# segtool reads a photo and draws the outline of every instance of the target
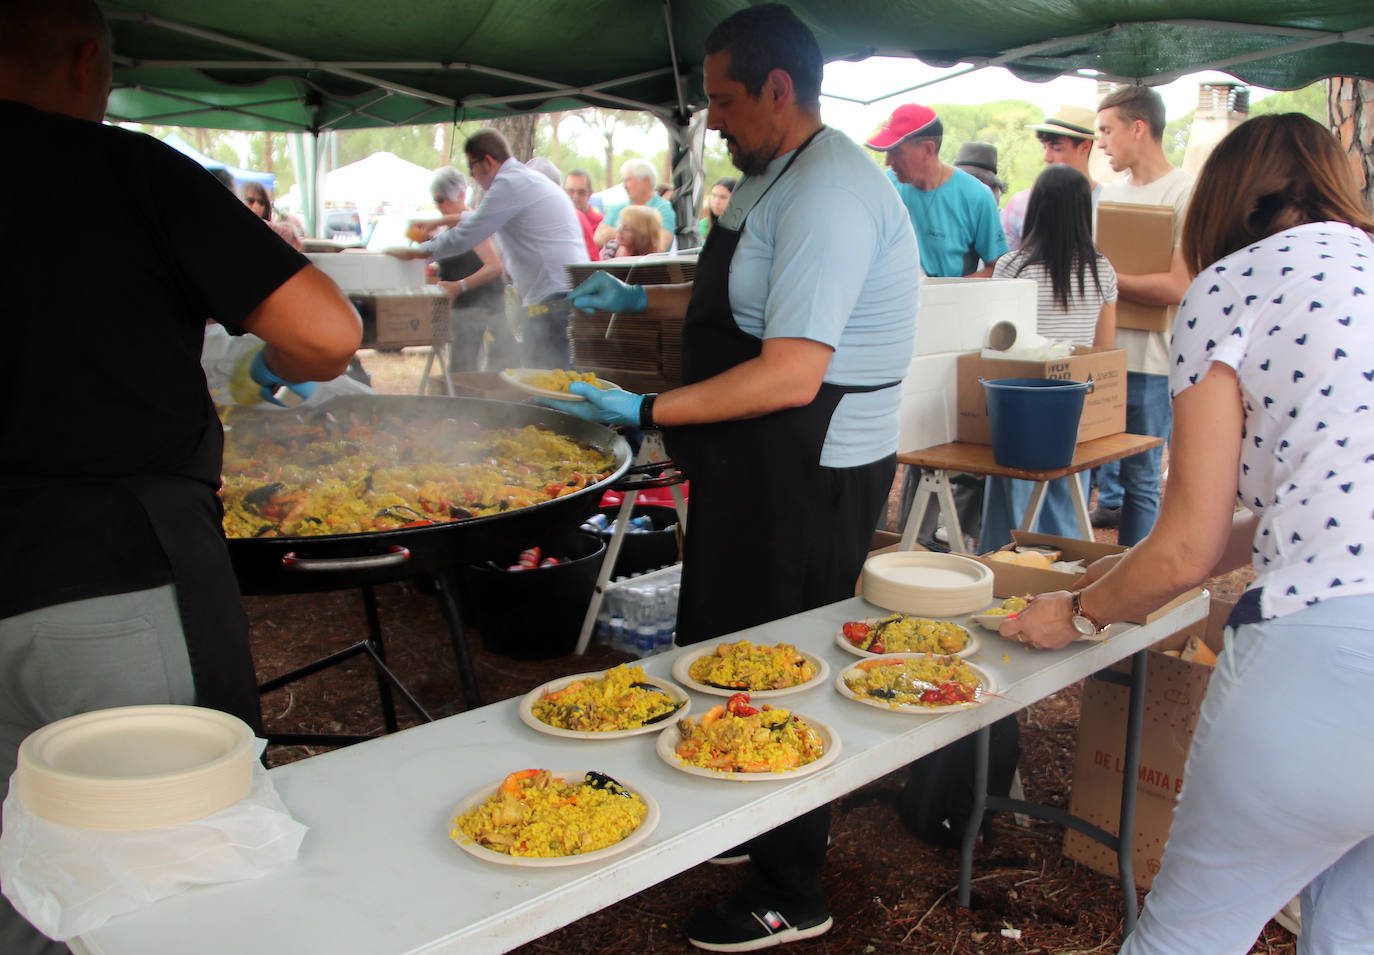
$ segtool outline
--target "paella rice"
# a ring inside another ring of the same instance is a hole
[[[350,414],[345,422],[324,414],[307,419],[281,415],[234,416],[226,434],[222,493],[225,535],[234,538],[347,534],[435,524],[493,514],[554,499],[600,481],[614,469],[614,456],[539,426],[491,428],[451,419],[407,420],[382,415],[362,417]]]
[[[926,654],[919,658],[899,659],[868,659],[845,671],[843,678],[846,687],[857,696],[885,701],[894,706],[937,706],[972,702],[976,700],[983,688],[978,676],[960,657]]]
[[[604,849],[625,839],[643,823],[649,811],[645,801],[606,775],[590,771],[582,780],[574,782],[555,777],[545,769],[526,769],[509,774],[491,797],[455,819],[449,836],[456,839],[465,836],[493,851],[520,857],[557,857],[584,854]]]
[[[526,374],[521,380],[530,387],[551,391],[568,392],[572,382],[584,382],[605,391],[606,386],[592,372],[578,372],[561,369],[554,369]],[[514,369],[506,369],[507,375],[514,375]]]
[[[677,710],[680,704],[651,683],[641,666],[620,664],[599,677],[575,681],[560,689],[548,692],[531,706],[535,717],[550,726],[582,732],[610,732],[634,729],[663,718]]]
[[[1026,608],[1031,603],[1028,596],[1013,596],[1005,599],[998,605],[982,611],[981,616],[999,616],[1015,614]]]
[[[949,621],[915,617],[900,613],[895,613],[872,623],[865,621],[846,622],[843,626],[844,637],[857,648],[873,653],[897,653],[912,652],[946,654],[955,654],[969,646],[970,634],[965,628]]]
[[[728,772],[785,772],[815,761],[824,754],[824,742],[813,728],[785,708],[773,708],[765,704],[759,709],[748,706],[748,693],[739,693],[708,711],[698,720],[688,717],[678,721],[678,729],[681,739],[675,749],[677,757],[689,765]]]
[[[808,682],[816,676],[816,667],[791,644],[779,643],[773,646],[755,645],[746,639],[733,643],[720,643],[712,653],[705,654],[692,662],[688,671],[691,678],[701,683],[719,688],[758,691],[789,688]]]

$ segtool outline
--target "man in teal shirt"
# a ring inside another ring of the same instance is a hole
[[[973,176],[939,159],[943,133],[942,123],[931,108],[915,104],[899,106],[881,130],[866,143],[870,148],[886,153],[888,173],[910,215],[918,239],[922,269],[927,275],[937,277],[990,276],[997,258],[1008,251],[995,199],[988,187]]]

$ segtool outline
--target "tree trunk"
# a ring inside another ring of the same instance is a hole
[[[1359,188],[1367,210],[1374,212],[1374,82],[1347,77],[1339,77],[1328,80],[1328,116],[1329,124],[1351,157]]]
[[[551,125],[551,144],[552,162],[561,169],[561,143],[559,135],[560,124],[566,115],[564,111],[555,111],[545,114]]]
[[[603,134],[606,142],[606,161],[605,166],[606,184],[605,188],[609,189],[618,181],[616,177],[618,173],[613,169],[614,155],[614,149],[613,144],[614,132],[611,128]]]
[[[508,141],[513,157],[523,163],[533,157],[535,145],[535,132],[538,120],[538,114],[521,114],[495,119],[491,125],[500,131]]]

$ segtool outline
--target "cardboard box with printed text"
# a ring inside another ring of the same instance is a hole
[[[1126,421],[1126,352],[1122,349],[1075,348],[1070,357],[1043,361],[985,358],[978,352],[961,355],[957,362],[957,437],[959,441],[985,445],[992,444],[987,411],[985,390],[978,379],[1037,378],[1082,382],[1092,380],[1094,389],[1085,398],[1077,440],[1081,442],[1123,432]]]
[[[1158,871],[1183,780],[1186,760],[1213,666],[1167,655],[1161,651],[1181,649],[1189,636],[1198,636],[1213,652],[1221,652],[1224,623],[1233,603],[1213,597],[1209,616],[1160,641],[1149,653],[1139,768],[1135,782],[1137,792],[1132,859],[1136,886],[1149,890]],[[1084,684],[1069,812],[1113,834],[1119,834],[1129,688],[1091,678]],[[1063,854],[1109,876],[1118,876],[1116,852],[1078,832],[1065,830]],[[1115,667],[1129,673],[1129,660]]]

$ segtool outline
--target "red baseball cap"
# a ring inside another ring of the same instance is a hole
[[[867,146],[875,150],[884,151],[891,149],[908,136],[919,134],[925,137],[934,137],[941,136],[943,132],[942,124],[934,110],[929,107],[917,104],[907,104],[898,107],[877,133],[866,142]]]

